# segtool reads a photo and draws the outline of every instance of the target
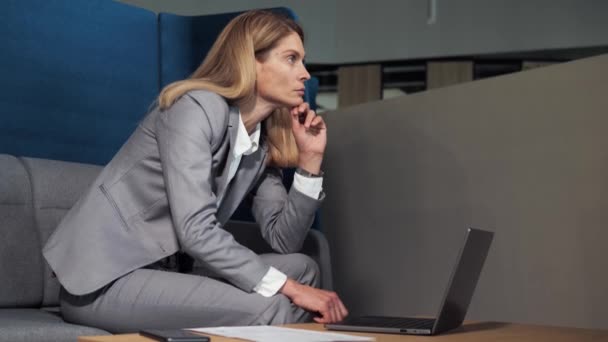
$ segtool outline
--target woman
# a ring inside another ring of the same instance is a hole
[[[157,106],[147,115],[133,134],[84,195],[67,214],[45,246],[43,253],[62,286],[60,298],[62,313],[67,321],[101,328],[113,332],[129,332],[144,328],[179,328],[197,326],[276,324],[306,321],[313,315],[315,321],[322,323],[341,321],[348,312],[335,293],[318,289],[318,267],[310,258],[296,253],[301,246],[323,197],[320,168],[326,144],[326,128],[323,120],[303,102],[304,83],[310,76],[303,65],[304,51],[302,30],[293,20],[267,11],[249,11],[232,20],[222,32],[201,65],[189,79],[170,84],[160,94]],[[238,243],[222,227],[246,195],[252,198],[252,210],[264,237],[278,254],[258,255]],[[181,251],[200,262],[214,277],[176,272],[175,253]],[[298,166],[292,188],[288,194],[282,184],[280,167]]]

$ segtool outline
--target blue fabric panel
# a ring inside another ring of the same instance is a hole
[[[316,111],[317,110],[316,97],[318,93],[319,83],[319,79],[313,76],[305,83],[305,91],[304,98],[305,102],[309,103],[311,109],[312,109]]]
[[[160,42],[160,80],[163,87],[169,83],[187,78],[198,66],[206,55],[215,40],[228,21],[239,13],[205,16],[185,16],[163,13],[159,13],[159,20]]]
[[[158,35],[156,15],[152,12],[107,0],[72,1],[68,0],[3,0],[0,15],[0,40],[3,46],[0,60],[0,153],[101,164],[106,163],[126,140],[158,93]]]
[[[165,13],[159,13],[160,46],[161,50],[161,66],[160,70],[162,87],[175,81],[187,78],[201,63],[219,34],[230,20],[243,12],[234,12],[221,14],[200,16],[184,16]],[[292,10],[285,8],[273,8],[272,11],[283,13],[295,19],[296,17]]]

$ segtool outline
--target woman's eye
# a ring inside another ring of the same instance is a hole
[[[291,55],[287,57],[288,62],[293,63],[294,63],[296,59],[295,56]]]

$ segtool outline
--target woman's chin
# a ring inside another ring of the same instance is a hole
[[[286,107],[291,109],[292,108],[300,105],[304,102],[303,98],[299,97],[288,97],[290,98],[286,98],[279,100],[272,101],[276,104],[275,105],[279,107]]]
[[[286,102],[286,106],[291,107],[295,107],[301,105],[304,101],[304,99],[300,97],[297,97],[291,100],[287,103]]]

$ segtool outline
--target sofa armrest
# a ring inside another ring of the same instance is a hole
[[[331,264],[329,245],[324,235],[319,230],[310,230],[304,242],[302,250],[300,252],[309,256],[316,261],[320,269],[321,275],[321,288],[329,290],[333,288]],[[231,232],[237,241],[241,244],[248,247],[257,254],[272,253],[276,253],[263,238],[257,224],[253,222],[238,221],[230,220],[224,227],[227,231]]]
[[[320,268],[321,276],[321,288],[328,290],[333,290],[333,281],[329,245],[327,240],[323,233],[317,230],[310,230],[304,242],[302,253],[311,256],[316,261]]]

